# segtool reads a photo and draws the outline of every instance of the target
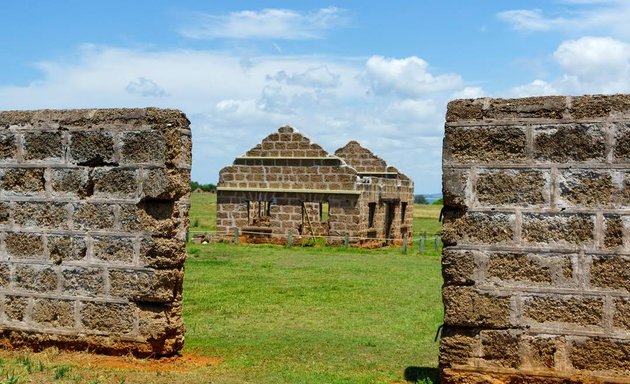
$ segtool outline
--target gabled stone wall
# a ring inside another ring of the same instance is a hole
[[[188,120],[181,111],[148,109],[51,110],[0,112],[0,308],[1,344],[8,346],[28,346],[37,349],[53,346],[63,349],[88,349],[92,351],[117,354],[155,355],[175,353],[183,346],[183,324],[181,318],[181,295],[188,215],[189,177],[191,158],[191,140]]]
[[[445,315],[440,351],[440,366],[443,383],[496,383],[535,382],[539,383],[628,382],[630,370],[630,95],[460,100],[449,102],[443,153],[443,188],[445,205],[443,233],[443,296]]]

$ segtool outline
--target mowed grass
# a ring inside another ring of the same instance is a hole
[[[191,232],[216,231],[216,194],[204,192],[192,192],[190,199],[191,206],[189,211],[190,223],[189,229]]]
[[[412,367],[436,368],[438,343],[434,342],[435,333],[442,320],[440,262],[436,254],[410,252],[404,256],[399,248],[386,248],[375,250],[349,249],[328,247],[292,248],[264,245],[190,244],[184,287],[184,316],[187,328],[185,352],[201,353],[222,358],[224,362],[211,369],[210,373],[216,383],[379,383],[404,382],[404,372],[418,369]]]

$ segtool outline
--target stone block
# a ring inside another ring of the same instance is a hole
[[[445,165],[454,162],[479,163],[522,163],[526,161],[527,157],[526,151],[527,141],[524,129],[510,126],[490,127],[458,127],[446,126],[443,148],[443,157]]]
[[[511,309],[511,301],[509,297],[486,293],[481,293],[472,287],[446,286],[442,289],[444,308],[444,324],[470,327],[488,327],[493,328],[510,326],[512,322],[510,317]]]
[[[116,264],[129,264],[133,263],[134,257],[134,242],[133,238],[125,237],[103,236],[95,236],[93,240],[93,258],[98,260]]]
[[[63,161],[62,131],[53,131],[51,132],[28,132],[24,134],[24,160],[46,160],[48,161],[55,160]]]
[[[89,178],[89,173],[86,168],[81,167],[79,168],[55,168],[50,170],[51,179],[50,182],[52,188],[53,194],[70,194],[74,196],[82,198],[91,196],[93,192],[93,186]]]
[[[43,258],[44,248],[43,238],[42,235],[22,233],[8,233],[5,238],[5,248],[8,255],[18,258],[27,258],[32,259]]]
[[[442,275],[445,283],[451,285],[471,285],[475,283],[478,266],[484,256],[482,252],[467,250],[455,250],[444,248],[442,255]]]
[[[575,119],[599,119],[607,117],[611,117],[617,114],[627,113],[630,109],[630,95],[619,94],[617,95],[589,95],[576,97],[572,97],[571,104],[569,110],[571,117]]]
[[[537,323],[541,324],[552,323],[563,323],[581,326],[601,326],[604,301],[602,297],[546,295],[544,296],[531,296],[523,298],[523,319],[528,323]]]
[[[184,325],[181,316],[181,306],[176,304],[144,303],[138,303],[138,314],[139,332],[146,338],[148,342],[154,346],[153,349],[162,351],[166,355],[179,350],[183,347],[184,339]]]
[[[190,178],[188,170],[157,168],[146,171],[146,177],[143,182],[143,195],[149,198],[160,199],[167,199],[176,200],[190,193]]]
[[[19,202],[14,204],[13,214],[13,218],[16,225],[27,227],[51,228],[60,229],[67,229],[69,215],[66,203],[26,202]]]
[[[625,297],[623,298],[618,298],[614,300],[613,326],[628,331],[630,330],[630,297]]]
[[[45,188],[44,169],[40,168],[14,168],[10,169],[0,170],[0,189],[6,192],[10,192],[14,194],[25,194],[29,195],[44,192]]]
[[[10,132],[0,132],[0,160],[4,160],[6,159],[10,160],[16,158],[17,150],[16,139],[14,134]]]
[[[62,289],[65,294],[75,296],[100,296],[105,294],[105,285],[103,272],[100,268],[78,267],[64,267],[61,269],[62,279]]]
[[[127,164],[134,163],[158,163],[163,164],[165,160],[166,143],[162,132],[154,131],[126,131],[121,136],[121,163]]]
[[[52,267],[44,265],[37,265],[19,264],[15,266],[14,285],[16,289],[38,292],[53,292],[57,290],[58,282],[57,273]]]
[[[521,363],[521,354],[519,348],[521,335],[520,331],[512,330],[482,330],[480,334],[482,349],[482,358],[487,366],[507,368],[518,368]]]
[[[192,144],[190,136],[182,132],[179,127],[169,127],[162,130],[165,144],[165,164],[169,166],[182,167],[189,167],[191,163]]]
[[[532,368],[539,370],[550,370],[554,369],[556,362],[556,356],[559,352],[559,344],[564,342],[562,337],[544,336],[537,335],[539,336],[531,336],[524,338],[525,345],[526,345],[528,361]]]
[[[624,234],[624,224],[621,215],[604,215],[604,232],[603,247],[607,249],[615,248],[623,246]]]
[[[616,162],[626,162],[630,161],[630,123],[615,123],[615,133],[614,137],[615,143],[613,153],[615,163]]]
[[[445,210],[443,218],[442,237],[444,244],[453,245],[460,243],[482,243],[486,244],[499,243],[513,243],[515,219],[513,214],[505,213],[483,212],[470,212]]]
[[[613,197],[617,189],[614,183],[612,175],[610,171],[588,170],[567,170],[560,172],[558,183],[559,197],[559,206],[564,207],[603,207],[611,205]]]
[[[480,348],[481,342],[479,334],[479,330],[453,327],[445,325],[442,331],[439,353],[439,362],[440,366],[468,365],[471,364],[473,359],[479,357],[479,352],[477,352]]]
[[[447,108],[446,119],[447,122],[451,122],[471,120],[481,120],[483,117],[483,99],[461,99],[457,100],[449,101]]]
[[[557,256],[530,254],[508,253],[498,253],[490,255],[487,264],[487,269],[485,275],[488,282],[500,285],[525,285],[548,286],[556,282],[561,285],[565,285],[572,280],[573,272],[572,260],[566,256]]]
[[[443,166],[442,185],[442,191],[445,206],[456,208],[465,208],[469,197],[470,191],[469,181],[470,175],[470,171],[447,166]]]
[[[28,297],[10,295],[6,295],[4,299],[4,313],[6,317],[10,321],[25,321],[26,318],[29,301]]]
[[[630,292],[630,257],[619,255],[610,255],[608,256],[592,256],[592,263],[590,267],[590,287],[605,288],[625,291]]]
[[[74,302],[69,300],[47,299],[35,299],[34,302],[31,314],[31,320],[42,325],[47,327],[64,328],[69,328],[74,327],[75,323],[74,316]]]
[[[99,166],[116,163],[114,149],[114,140],[112,132],[104,131],[77,131],[70,134],[69,154],[72,162],[80,165],[95,166]]]
[[[165,238],[151,238],[142,242],[140,250],[139,262],[141,266],[160,269],[171,268],[180,268],[183,264],[186,258],[186,251],[185,244],[177,239]]]
[[[541,162],[554,162],[558,163],[573,162],[596,161],[605,161],[606,157],[606,135],[602,124],[585,124],[573,124],[565,125],[543,126],[535,129],[534,133],[533,150],[533,155],[535,160]]]
[[[551,244],[581,245],[593,243],[594,239],[594,216],[587,214],[544,214],[529,213],[523,214],[522,229],[522,240],[530,243]]]
[[[11,280],[11,263],[9,262],[0,262],[0,288],[4,288],[8,287]]]
[[[87,250],[86,240],[81,236],[74,236],[52,235],[48,237],[48,245],[49,257],[52,262],[56,264],[60,264],[64,261],[72,261],[81,260],[85,258]]]
[[[91,179],[93,183],[93,193],[95,197],[110,198],[135,198],[138,194],[138,171],[133,169],[104,167],[100,168],[95,168],[91,173]]]
[[[84,328],[93,331],[105,332],[109,334],[127,334],[132,332],[136,316],[136,312],[131,304],[110,303],[102,302],[83,302],[80,308],[81,323]]]
[[[165,303],[174,301],[181,293],[181,289],[183,280],[183,273],[179,270],[123,270],[113,269],[109,271],[110,290],[110,294],[117,297],[126,298],[133,301],[150,302],[161,302]]]
[[[503,120],[524,119],[562,119],[567,108],[566,103],[566,97],[562,96],[546,96],[544,97],[530,97],[514,99],[488,99],[488,106],[484,111],[484,118],[489,119]]]
[[[630,344],[629,340],[605,338],[592,338],[584,337],[582,338],[573,338],[569,350],[569,359],[575,369],[594,371],[603,371],[609,374],[612,373],[621,374],[627,377],[630,372],[630,359],[627,358],[630,356]]]
[[[493,170],[489,171],[482,171],[477,175],[475,196],[480,205],[485,206],[515,206],[524,207],[544,205],[549,199],[550,188],[549,183],[550,176],[548,172],[544,172],[531,170]]]
[[[74,222],[75,228],[85,230],[108,229],[112,229],[114,225],[114,205],[101,203],[80,203],[75,207]]]

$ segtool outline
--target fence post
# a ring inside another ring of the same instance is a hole
[[[347,248],[349,247],[349,235],[347,234],[345,234],[344,239],[344,247]]]
[[[402,248],[402,252],[403,254],[407,254],[407,237],[404,237],[403,240]]]
[[[234,237],[234,243],[237,244],[240,242],[239,235],[239,228],[237,227],[235,227],[234,234],[235,232]]]
[[[420,241],[419,248],[421,255],[424,251],[424,247],[425,239],[424,237],[420,237]]]
[[[436,253],[438,252],[439,248],[439,238],[436,234],[435,239],[435,249]]]
[[[288,234],[287,245],[287,247],[291,247],[292,245],[292,241],[293,241],[292,237],[292,233],[291,230]]]

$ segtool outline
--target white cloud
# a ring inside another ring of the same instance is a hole
[[[455,99],[467,99],[484,97],[486,95],[485,94],[484,90],[480,87],[466,87],[453,93],[452,98]]]
[[[458,74],[450,74],[434,75],[429,72],[428,63],[422,59],[415,56],[408,57],[403,59],[387,58],[380,56],[373,56],[367,60],[365,71],[361,74],[361,78],[368,83],[372,92],[377,95],[384,95],[393,94],[405,97],[418,97],[432,93],[456,89],[462,86],[463,79]]]
[[[497,14],[498,18],[512,25],[514,29],[525,31],[543,31],[560,30],[572,33],[603,33],[618,37],[630,38],[630,3],[626,0],[570,0],[564,2],[572,5],[563,8],[564,14],[551,17],[547,16],[539,9],[526,9],[508,10]]]
[[[131,81],[125,88],[127,92],[134,94],[138,94],[143,96],[147,96],[160,97],[166,94],[165,90],[152,80],[142,77],[140,77],[135,80]]]
[[[179,30],[180,34],[188,38],[201,39],[227,38],[232,39],[271,39],[294,40],[307,40],[321,38],[327,30],[344,25],[347,21],[344,10],[333,7],[328,7],[309,12],[300,12],[288,9],[265,9],[258,11],[247,10],[220,15],[204,14],[199,14],[184,27]]]
[[[528,84],[514,87],[510,92],[510,96],[517,97],[540,96],[544,96],[559,95],[560,93],[554,86],[543,80],[537,79]]]
[[[340,75],[332,73],[326,65],[322,65],[316,67],[310,68],[303,72],[289,75],[284,71],[279,71],[276,75],[267,77],[268,80],[275,80],[278,82],[283,82],[289,85],[294,85],[317,88],[333,88],[339,86]]]

